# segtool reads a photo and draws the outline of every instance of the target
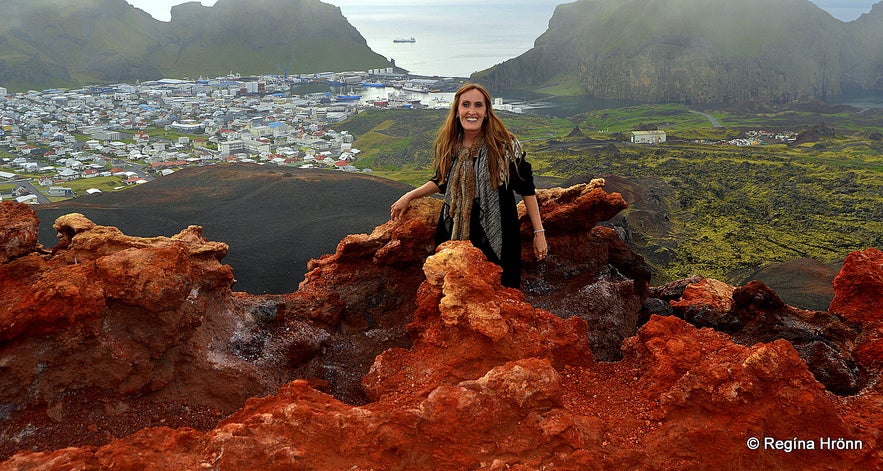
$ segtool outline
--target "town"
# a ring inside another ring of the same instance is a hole
[[[334,125],[367,108],[400,109],[448,108],[457,79],[414,78],[389,68],[357,72],[338,72],[293,76],[240,77],[232,74],[212,79],[183,80],[169,79],[141,83],[92,86],[76,90],[53,89],[10,94],[0,86],[0,197],[36,205],[101,192],[101,181],[105,190],[140,184],[189,166],[236,162],[250,162],[307,168],[326,168],[348,171],[371,171],[351,165],[360,151],[353,147],[354,135],[333,130]]]
[[[76,90],[53,89],[10,94],[0,86],[0,199],[10,199],[29,204],[40,204],[128,188],[187,167],[239,162],[368,173],[372,170],[353,165],[361,151],[353,146],[356,137],[333,126],[367,109],[449,109],[454,91],[466,79],[413,77],[400,69],[387,68],[350,72],[332,72],[306,75],[241,77],[235,74],[209,79],[166,79],[141,83],[92,86]],[[743,137],[726,141],[702,140],[695,144],[749,146],[794,142],[796,132],[748,131]],[[631,131],[629,142],[640,145],[659,145],[668,141],[665,130]],[[522,113],[523,108],[495,98],[494,109]]]

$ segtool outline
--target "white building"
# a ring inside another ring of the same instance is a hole
[[[38,204],[39,200],[37,196],[32,194],[30,194],[21,196],[15,198],[15,201],[26,204]]]
[[[170,128],[180,132],[183,132],[193,134],[200,134],[204,133],[205,129],[204,125],[201,123],[196,123],[190,120],[186,120],[180,123],[176,121],[171,124]]]
[[[648,144],[657,144],[666,142],[666,132],[659,130],[652,131],[631,131],[631,143]]]
[[[222,141],[218,143],[220,155],[224,156],[228,156],[242,151],[246,149],[246,145],[244,141],[240,140],[232,140],[230,141]]]
[[[71,197],[75,195],[72,188],[56,186],[52,186],[48,189],[47,194],[48,196],[59,197]]]

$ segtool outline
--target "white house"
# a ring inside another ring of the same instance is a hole
[[[32,194],[27,194],[29,195],[25,195],[14,198],[17,202],[27,204],[38,204],[39,200],[37,196]]]
[[[57,173],[57,177],[62,180],[68,181],[78,179],[80,176],[80,172],[77,171],[70,168],[64,168]]]
[[[665,131],[657,130],[652,131],[632,131],[631,136],[631,143],[648,144],[657,144],[666,142],[666,135]]]
[[[50,186],[47,192],[47,196],[60,197],[70,197],[74,196],[73,189],[65,187],[55,186]]]

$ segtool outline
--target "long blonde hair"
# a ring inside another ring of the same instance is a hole
[[[439,183],[444,183],[447,178],[451,163],[459,148],[464,131],[457,115],[458,107],[463,94],[472,90],[477,90],[482,93],[486,108],[486,118],[482,124],[482,135],[487,146],[489,174],[495,188],[502,184],[501,175],[508,176],[508,163],[506,157],[507,153],[512,153],[512,157],[516,159],[522,156],[514,155],[515,149],[513,148],[515,137],[506,127],[493,111],[491,96],[485,88],[479,84],[469,83],[460,87],[455,94],[454,99],[445,122],[439,130],[434,146],[434,165],[437,179]]]

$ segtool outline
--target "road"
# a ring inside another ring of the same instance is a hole
[[[50,203],[49,198],[44,195],[30,180],[26,179],[18,180],[10,182],[21,186],[28,190],[32,195],[36,195],[38,199],[38,204],[46,204]]]
[[[688,109],[686,110],[692,113],[699,114],[707,118],[711,123],[713,127],[717,128],[721,128],[723,127],[718,120],[709,114],[706,113]]]

